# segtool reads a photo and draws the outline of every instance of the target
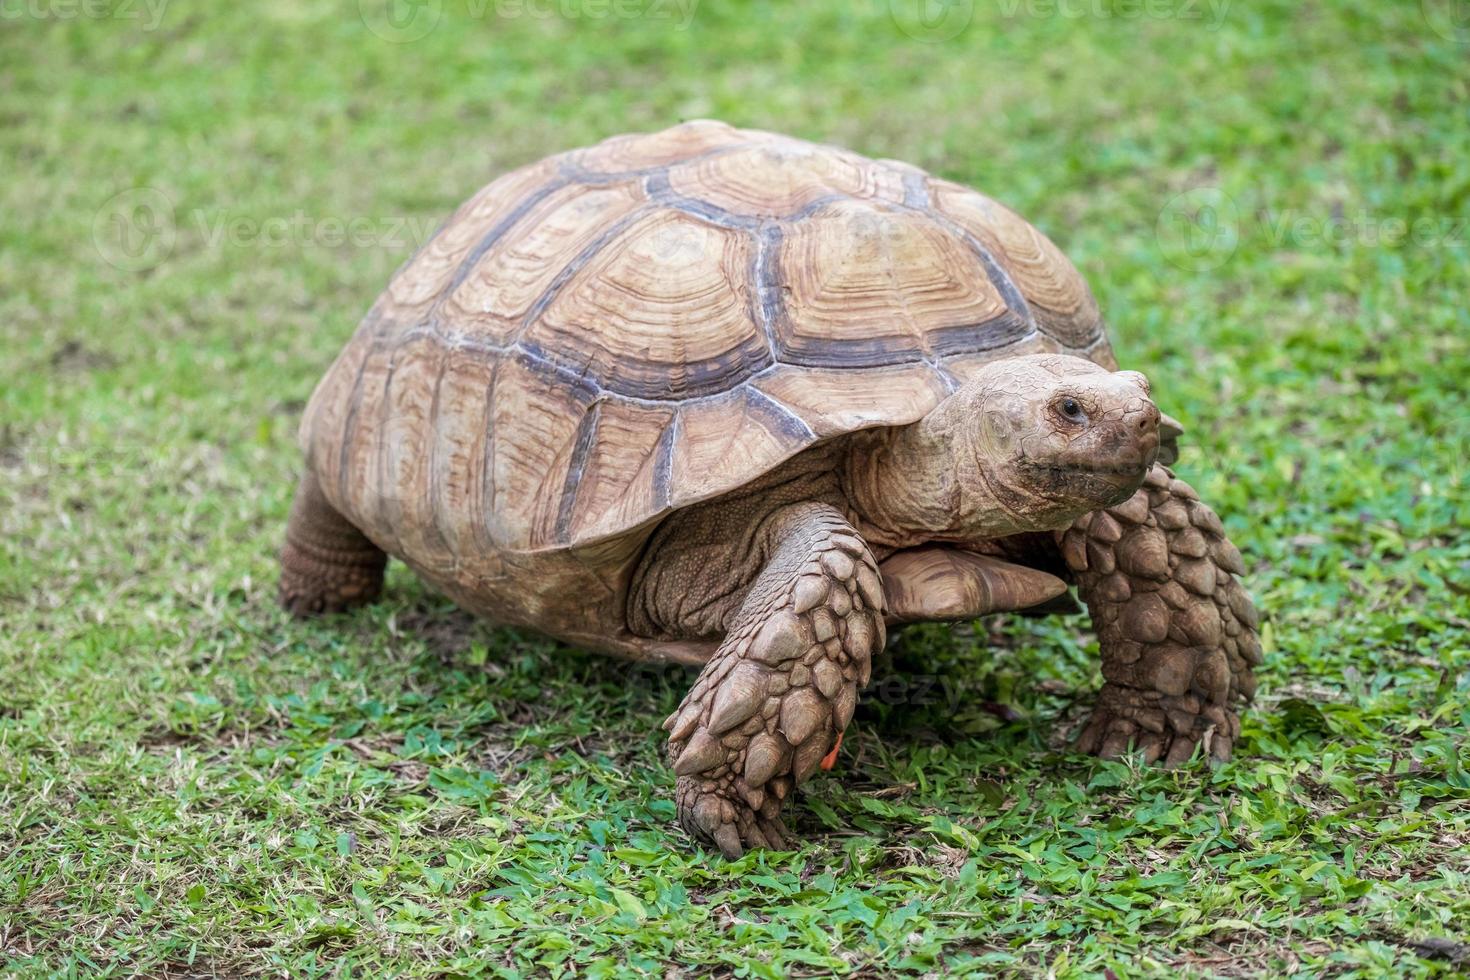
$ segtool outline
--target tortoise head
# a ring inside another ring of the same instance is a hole
[[[1137,491],[1158,453],[1160,412],[1151,400],[1148,379],[1134,371],[1110,372],[1088,360],[1066,355],[1032,355],[999,361],[985,368],[954,396],[964,420],[951,436],[960,438],[977,472],[973,476],[987,485],[973,489],[980,499],[993,495],[1006,511],[1035,518],[1039,530],[1089,511],[1121,503]]]
[[[916,423],[876,436],[882,446],[859,444],[845,476],[852,501],[876,540],[898,547],[934,540],[974,541],[1025,532],[1060,529],[1087,512],[1121,503],[1137,490],[1158,453],[1160,414],[1150,398],[1147,379],[1135,371],[1112,372],[1079,357],[1044,354],[1003,359],[988,365]]]

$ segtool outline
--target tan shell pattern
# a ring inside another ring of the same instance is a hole
[[[306,449],[336,507],[397,540],[401,553],[540,550],[585,544],[620,534],[671,510],[736,488],[818,441],[862,428],[909,423],[925,414],[979,366],[998,357],[1041,351],[1069,351],[1115,367],[1096,304],[1080,274],[1047,238],[1013,212],[980,194],[905,165],[768,133],[697,120],[656,134],[621,136],[508,173],[470,198],[398,273],[314,395],[302,430]]]

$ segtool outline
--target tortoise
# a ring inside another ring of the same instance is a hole
[[[398,271],[310,398],[299,433],[306,464],[289,514],[279,600],[296,615],[336,611],[375,599],[391,554],[464,608],[497,623],[534,629],[581,648],[701,668],[681,706],[665,721],[680,825],[730,856],[791,841],[781,810],[799,783],[832,763],[890,625],[969,619],[1000,610],[1051,610],[1074,585],[1097,630],[1105,685],[1077,743],[1081,751],[1179,765],[1196,756],[1227,760],[1240,730],[1234,702],[1252,698],[1261,655],[1255,608],[1235,578],[1245,570],[1218,517],[1171,469],[1182,427],[1157,409],[1143,374],[1119,369],[1096,302],[1075,266],[1036,228],[990,198],[902,163],[710,121],[693,121],[657,133],[620,136],[510,172],[479,191]]]

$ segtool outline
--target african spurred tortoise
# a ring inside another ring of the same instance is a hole
[[[291,512],[279,595],[294,613],[334,611],[375,598],[390,554],[473,613],[609,653],[703,666],[668,728],[680,823],[730,856],[788,840],[780,812],[798,784],[833,757],[890,624],[1043,607],[1075,584],[1099,634],[1105,687],[1078,744],[1084,751],[1182,763],[1196,753],[1227,759],[1239,730],[1233,702],[1252,697],[1261,651],[1252,604],[1235,579],[1243,565],[1213,512],[1169,470],[1180,428],[1156,409],[1143,375],[1118,369],[1096,303],[1075,267],[1036,229],[992,199],[904,164],[713,122],[691,122],[656,134],[621,136],[514,171],[483,188],[397,274],[311,397],[300,433],[307,464]]]

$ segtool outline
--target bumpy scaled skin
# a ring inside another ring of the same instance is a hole
[[[747,595],[728,634],[679,708],[664,724],[670,733],[669,756],[677,777],[678,820],[691,835],[713,841],[728,858],[740,857],[745,847],[784,847],[788,836],[780,816],[783,803],[835,747],[853,714],[859,691],[869,681],[872,656],[882,648],[885,638],[881,578],[867,546],[835,507],[819,503],[801,503],[785,508],[772,517],[780,544]]]
[[[286,542],[281,554],[281,573],[278,589],[279,603],[297,617],[340,611],[375,600],[381,589],[387,556],[327,503],[314,474],[308,472],[300,482],[291,509]]]
[[[1199,749],[1205,757],[1227,761],[1240,730],[1233,702],[1252,699],[1257,685],[1251,669],[1262,662],[1257,613],[1235,576],[1245,571],[1239,551],[1226,539],[1217,515],[1165,467],[1155,465],[1137,494],[1118,506],[1086,515],[1058,536],[1066,562],[1075,575],[1099,636],[1105,685],[1077,746],[1083,751],[1115,759],[1132,749],[1172,767],[1185,763]]]

